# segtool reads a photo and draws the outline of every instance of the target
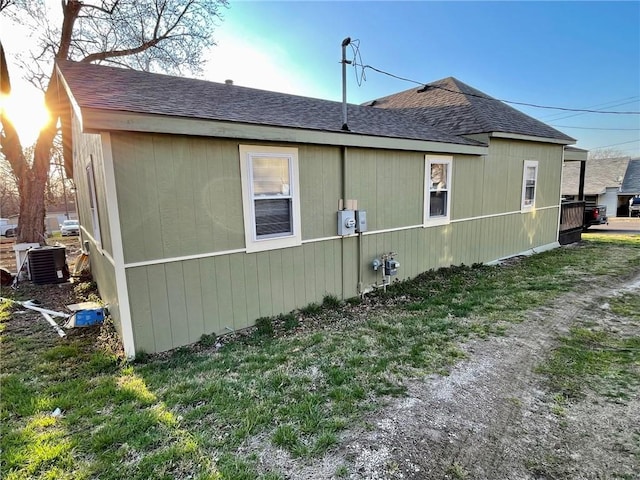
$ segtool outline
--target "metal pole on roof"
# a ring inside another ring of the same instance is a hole
[[[350,36],[343,40],[342,45],[342,91],[343,95],[342,106],[343,121],[342,130],[349,131],[347,120],[347,89],[346,68],[347,64],[352,63],[346,59],[346,48],[351,42]]]

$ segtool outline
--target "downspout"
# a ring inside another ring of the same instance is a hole
[[[344,132],[349,131],[347,121],[347,89],[346,66],[351,62],[346,59],[346,48],[351,42],[350,37],[346,37],[342,42],[341,46],[342,84],[342,119],[343,123],[341,128]],[[342,145],[341,154],[342,180],[342,199],[346,204],[347,196],[347,167],[346,163],[347,153],[347,147]],[[342,238],[341,248],[342,262],[342,268],[345,269],[345,248],[344,243],[346,239]],[[346,288],[344,271],[343,270],[342,279],[342,296],[345,297]],[[360,260],[360,250],[358,246],[358,263]],[[357,280],[360,281],[360,276]]]
[[[347,190],[346,184],[347,170],[346,162],[347,154],[347,147],[342,145],[341,150],[341,155],[340,159],[341,163],[341,173],[342,177],[341,194],[343,209],[347,198],[346,194]],[[341,263],[343,271],[342,274],[342,296],[344,300],[346,290],[344,269],[346,264],[345,251],[345,238],[341,236]]]
[[[357,291],[359,295],[363,295],[363,271],[362,252],[363,248],[362,247],[362,243],[363,233],[358,231],[358,245],[357,252],[358,272],[358,276]]]

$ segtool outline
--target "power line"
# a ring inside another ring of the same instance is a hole
[[[550,109],[564,111],[588,113],[608,114],[627,115],[640,115],[640,111],[609,111],[585,109],[580,109],[561,107],[550,106],[500,99],[496,99],[482,95],[461,92],[436,85],[431,85],[411,79],[399,76],[377,68],[370,65],[357,65],[362,67],[364,71],[367,68],[379,73],[401,80],[413,83],[419,85],[424,85],[423,89],[417,91],[419,92],[423,92],[429,89],[438,89],[457,94],[475,97],[487,100],[498,101],[505,103],[533,107],[533,108]]]
[[[569,126],[565,125],[549,124],[551,126],[563,128],[583,129],[586,130],[598,130],[619,131],[640,131],[640,128],[611,128],[589,127]]]
[[[610,147],[615,146],[627,144],[631,143],[640,142],[640,139],[637,139],[635,140],[624,142],[613,144],[602,146],[592,148],[591,150]]]
[[[632,104],[638,103],[640,96],[633,96],[620,99],[614,100],[607,102],[591,105],[583,107],[589,109],[600,107],[598,110],[602,110],[606,108],[611,108],[634,103]],[[539,117],[540,120],[547,119],[547,121],[556,121],[577,116],[583,115],[585,113],[579,113],[570,115],[566,115],[562,113],[552,113],[550,114]]]

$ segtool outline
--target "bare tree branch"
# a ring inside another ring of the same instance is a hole
[[[0,0],[0,12],[2,12],[2,11],[10,6],[15,5],[15,1],[13,0]]]
[[[86,3],[83,3],[83,7],[89,9],[95,9],[104,13],[108,15],[112,15],[118,6],[120,0],[116,0],[109,10],[108,9],[94,5]]]
[[[3,127],[0,146],[18,180],[18,189],[20,193],[20,220],[18,228],[18,242],[39,241],[44,228],[45,194],[55,140],[58,133],[57,123],[65,107],[59,103],[57,86],[52,78],[54,60],[65,59],[88,62],[103,62],[129,68],[178,73],[184,68],[197,73],[202,68],[204,51],[214,44],[212,34],[221,16],[221,10],[227,6],[227,0],[132,0],[123,2],[119,0],[59,0],[63,18],[60,25],[51,24],[52,15],[48,15],[47,0],[0,0],[0,9],[5,10],[8,17],[28,30],[37,41],[37,48],[18,59],[27,80],[45,91],[45,101],[52,118],[41,132],[34,149],[26,156],[23,151],[13,124],[3,115],[1,119]]]

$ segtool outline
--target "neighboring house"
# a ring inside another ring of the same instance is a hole
[[[629,200],[633,197],[640,195],[640,157],[629,161],[622,184],[620,188],[619,197],[620,200],[626,208],[627,216],[629,213]]]
[[[606,206],[608,217],[628,216],[628,201],[634,195],[640,193],[640,159],[632,160],[628,157],[590,159],[585,162],[584,198],[587,202]],[[576,162],[566,162],[563,169],[562,196],[569,200],[578,200],[580,165]]]
[[[251,326],[260,317],[285,313],[333,295],[344,300],[382,286],[381,268],[374,270],[373,261],[392,251],[400,267],[394,279],[405,279],[446,265],[485,262],[557,246],[563,148],[575,140],[499,102],[455,95],[451,106],[437,106],[445,122],[437,128],[407,111],[348,105],[348,130],[344,132],[341,103],[208,82],[81,63],[59,62],[57,72],[61,98],[68,95],[69,105],[63,121],[68,169],[74,172],[82,239],[89,245],[92,273],[123,338],[126,354],[161,351],[198,341],[203,334],[221,334]],[[338,221],[339,203],[367,212],[362,234]],[[461,90],[480,93],[456,81]]]

